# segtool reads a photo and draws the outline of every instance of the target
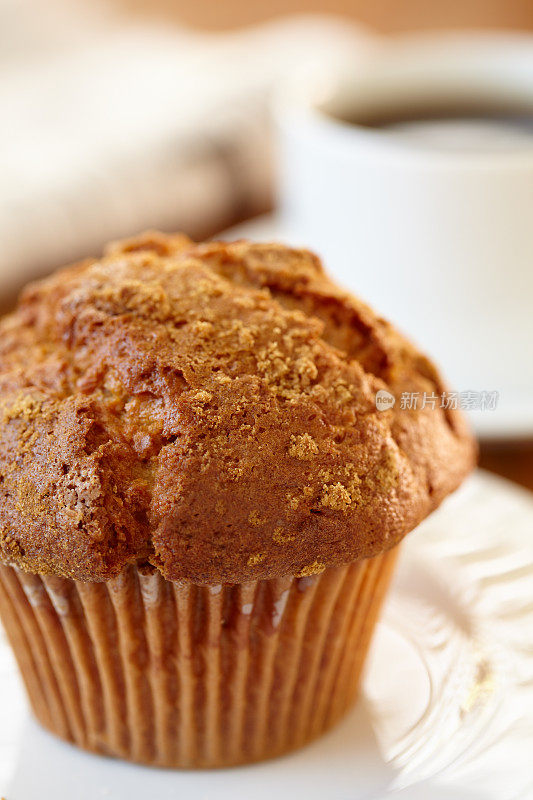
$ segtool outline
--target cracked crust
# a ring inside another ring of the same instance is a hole
[[[459,413],[439,408],[375,410],[375,391],[443,393],[444,387],[435,368],[386,322],[330,281],[314,254],[277,245],[244,242],[196,244],[184,237],[151,233],[109,246],[106,256],[61,271],[25,289],[16,311],[0,321],[0,553],[3,560],[33,572],[52,573],[84,580],[108,580],[131,561],[149,561],[167,578],[217,583],[317,572],[326,567],[372,556],[393,546],[458,486],[475,461],[475,446]]]

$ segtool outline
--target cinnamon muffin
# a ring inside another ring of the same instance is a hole
[[[17,658],[35,715],[49,729],[84,748],[149,764],[184,767],[233,765],[275,756],[307,742],[338,720],[354,700],[366,651],[391,574],[399,541],[456,488],[475,462],[475,446],[458,411],[441,407],[442,381],[432,364],[367,306],[332,283],[314,254],[277,245],[244,242],[195,244],[185,237],[151,233],[109,247],[104,257],[72,266],[26,288],[15,311],[0,323],[0,613]],[[399,402],[403,393],[426,393],[440,400],[415,409]],[[376,409],[376,394],[382,389],[397,400],[384,411]]]

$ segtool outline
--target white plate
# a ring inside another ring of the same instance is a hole
[[[227,800],[242,799],[369,800],[390,797],[415,800],[511,800],[533,796],[533,602],[533,496],[498,478],[479,471],[404,543],[395,580],[370,652],[362,697],[344,721],[323,738],[291,756],[251,767],[209,772],[181,772],[146,768],[87,754],[48,735],[30,720],[11,652],[0,632],[0,792],[9,800],[98,800],[102,798],[114,800]]]
[[[531,400],[531,392],[525,385],[521,393],[500,391],[497,407],[493,410],[468,411],[467,413],[478,436],[489,439],[513,439],[533,437],[533,404]],[[262,216],[224,232],[220,237],[225,239],[246,238],[261,241],[277,240],[295,246],[306,246],[301,236],[292,232],[276,214]],[[521,363],[524,351],[517,347],[514,352],[509,352],[508,357],[516,362],[515,374],[522,374]],[[335,265],[328,262],[325,266],[331,274],[335,276]],[[471,386],[456,386],[456,390],[469,390],[477,388]],[[444,374],[447,374],[446,364],[441,364]],[[481,385],[477,389],[482,390],[488,388]],[[423,341],[420,345],[423,349]]]

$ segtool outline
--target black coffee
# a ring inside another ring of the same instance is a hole
[[[350,113],[335,114],[336,118],[346,123],[368,128],[384,130],[422,126],[431,123],[441,124],[456,123],[474,123],[485,124],[489,126],[502,126],[533,135],[533,109],[482,105],[483,104],[463,103],[411,106]]]

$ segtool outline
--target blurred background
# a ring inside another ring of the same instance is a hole
[[[436,30],[528,32],[533,29],[532,0],[327,0],[218,0],[19,0],[0,0],[0,265],[0,308],[8,310],[22,284],[60,265],[101,251],[104,242],[152,227],[184,231],[194,238],[210,238],[253,218],[274,219],[281,184],[270,101],[288,79],[305,65],[316,72],[366,51],[370,42],[394,40],[399,34]],[[481,464],[533,489],[533,432],[526,424],[510,435],[503,431],[482,432]]]
[[[533,26],[533,10],[529,0],[458,0],[426,2],[422,0],[381,0],[374,2],[370,0],[293,0],[279,0],[248,2],[235,0],[213,3],[206,0],[195,3],[172,0],[158,0],[148,3],[143,0],[123,0],[124,7],[143,14],[158,15],[162,18],[173,18],[183,23],[219,30],[257,23],[288,14],[317,13],[328,13],[355,20],[383,33],[390,33],[420,30],[480,28],[507,29],[515,28],[528,29]]]

